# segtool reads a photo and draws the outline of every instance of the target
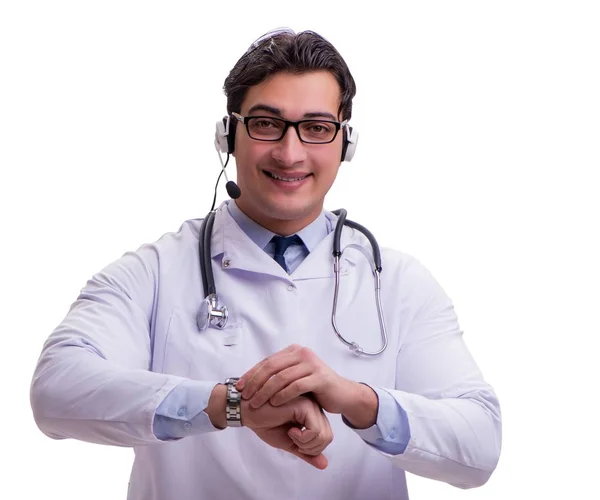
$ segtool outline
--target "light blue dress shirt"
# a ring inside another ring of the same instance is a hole
[[[224,381],[190,381],[182,382],[172,390],[158,407],[154,418],[153,431],[156,437],[162,440],[171,440],[215,430],[208,416],[203,410],[207,407],[211,392],[216,384]],[[370,386],[378,396],[379,406],[376,424],[366,429],[355,429],[344,419],[345,424],[350,427],[365,441],[379,450],[394,455],[402,454],[408,445],[410,438],[410,432],[407,415],[388,391],[378,387]],[[332,223],[323,212],[312,223],[296,233],[302,241],[304,245],[291,245],[284,254],[284,258],[290,274],[294,271],[306,257],[334,228]],[[275,234],[249,218],[237,205],[234,201],[229,201],[227,205],[230,215],[249,238],[270,256],[274,257],[274,244],[270,241]]]

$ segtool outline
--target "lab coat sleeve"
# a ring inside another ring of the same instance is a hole
[[[213,426],[207,413],[203,410],[207,407],[212,390],[219,382],[189,380],[181,383],[171,391],[158,407],[154,419],[153,432],[160,440],[171,440],[178,439],[207,432],[221,430]]]
[[[403,312],[411,318],[408,332],[397,353],[396,376],[396,388],[388,390],[405,413],[408,421],[410,439],[403,453],[395,455],[382,452],[398,467],[420,476],[443,481],[461,488],[477,487],[485,483],[497,465],[501,447],[501,417],[498,399],[491,387],[487,384],[465,344],[451,300],[431,275],[417,260],[410,265],[403,282],[410,289],[411,297]]]
[[[185,378],[150,371],[152,346],[151,327],[157,295],[159,260],[155,245],[144,245],[136,252],[129,252],[89,280],[63,320],[46,341],[36,367],[30,389],[30,399],[34,417],[39,428],[47,435],[55,439],[73,438],[96,443],[124,446],[133,446],[160,442],[153,432],[153,421],[156,409],[164,399]]]
[[[362,439],[377,449],[392,455],[397,455],[404,452],[410,439],[410,431],[406,414],[389,392],[384,389],[371,385],[371,389],[377,394],[378,402],[378,410],[376,422],[373,426],[365,429],[360,429],[354,428],[350,422],[342,415],[342,419],[346,425],[353,429]]]

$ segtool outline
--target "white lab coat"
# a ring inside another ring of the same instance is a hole
[[[129,500],[266,499],[407,499],[405,471],[466,488],[484,484],[496,466],[500,450],[500,415],[498,402],[466,348],[450,300],[425,268],[416,260],[400,252],[383,249],[382,300],[389,338],[388,350],[374,359],[354,356],[335,336],[330,322],[334,287],[331,232],[290,276],[246,236],[223,205],[217,211],[212,241],[212,260],[217,290],[230,312],[225,332],[214,329],[199,333],[195,316],[203,296],[197,248],[200,220],[186,221],[177,233],[171,233],[124,256],[90,279],[64,320],[46,342],[32,381],[31,400],[36,422],[44,433],[54,438],[74,438],[92,442],[134,447],[135,455],[128,496]],[[267,446],[247,428],[230,428],[167,442],[158,441],[151,429],[156,408],[177,383],[187,379],[219,381],[242,374],[261,359],[293,343],[308,346],[335,371],[348,378],[388,389],[408,415],[411,439],[403,455],[391,456],[375,450],[343,423],[339,415],[329,415],[335,438],[326,451],[329,467],[323,472],[284,452]],[[342,257],[342,274],[337,320],[341,333],[367,350],[378,350],[381,340],[371,270],[363,254],[349,249]],[[358,232],[345,227],[341,247],[356,242],[371,251],[367,240]]]

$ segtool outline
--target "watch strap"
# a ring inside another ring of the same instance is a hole
[[[234,387],[239,380],[239,378],[228,378],[225,383],[227,387],[226,400],[226,419],[228,427],[241,427],[241,393]]]

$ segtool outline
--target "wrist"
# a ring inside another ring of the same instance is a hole
[[[240,408],[241,418],[241,426],[246,427],[254,431],[259,428],[267,426],[267,428],[270,421],[268,417],[265,413],[272,407],[269,402],[257,409],[252,407],[249,400],[242,399]]]
[[[208,415],[213,426],[220,429],[223,429],[227,427],[226,414],[226,397],[227,389],[225,385],[221,384],[217,384],[212,390],[207,407],[205,411]]]
[[[252,428],[252,421],[251,417],[254,409],[250,405],[249,400],[242,399],[241,404],[241,427],[247,427]]]
[[[363,383],[351,382],[352,386],[350,402],[342,412],[343,417],[356,429],[366,429],[376,424],[379,407],[379,402],[377,394],[371,387]]]

